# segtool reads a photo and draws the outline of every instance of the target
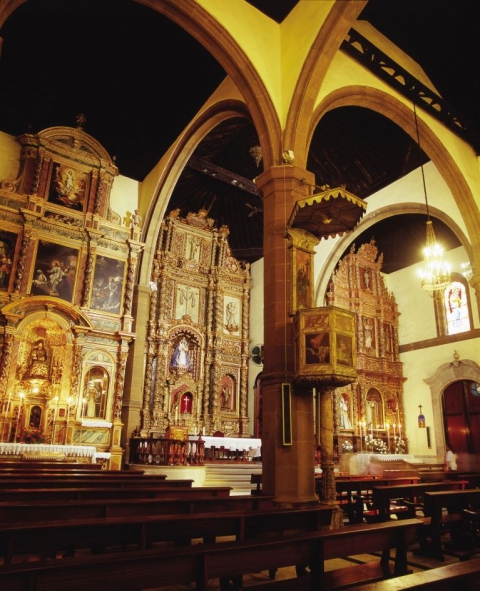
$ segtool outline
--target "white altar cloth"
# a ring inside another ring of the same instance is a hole
[[[415,463],[415,458],[413,454],[387,454],[366,453],[353,455],[351,459],[355,462],[355,466],[352,466],[352,460],[350,464],[350,470],[352,473],[363,474],[369,473],[369,466],[371,459],[375,459],[385,463],[385,468],[388,468],[388,463],[391,462],[403,460],[411,463]],[[352,469],[356,469],[356,472],[352,472]]]
[[[222,446],[226,449],[234,451],[236,450],[243,451],[252,452],[254,458],[261,455],[260,449],[261,447],[261,439],[251,438],[218,437],[208,436],[202,436],[202,439],[205,443],[205,447],[208,448],[213,446],[217,448]],[[198,440],[199,437],[190,435],[189,438],[192,442]]]
[[[63,454],[67,457],[85,457],[90,458],[92,463],[96,463],[96,448],[92,446],[64,445],[38,444],[14,443],[0,443],[0,455],[16,455],[41,453],[46,454]]]

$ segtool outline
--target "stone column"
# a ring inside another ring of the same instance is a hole
[[[143,384],[145,376],[145,355],[147,324],[149,313],[151,289],[146,286],[136,285],[134,291],[132,312],[135,319],[134,329],[136,334],[135,340],[132,344],[126,368],[125,383],[126,385],[122,403],[122,420],[125,425],[122,434],[122,446],[127,450],[126,457],[128,462],[128,450],[131,433],[140,425],[140,411],[142,407],[143,391]]]
[[[282,383],[291,384],[294,370],[291,306],[292,280],[292,271],[286,234],[287,224],[295,202],[309,196],[310,186],[314,185],[313,175],[307,171],[294,166],[287,165],[269,168],[255,180],[262,194],[264,214],[264,344],[264,370],[261,381],[262,385],[262,459],[263,463],[262,486],[264,494],[275,496],[277,503],[288,506],[318,501],[315,493],[313,411],[311,391],[292,387],[292,445],[283,446],[282,431]]]

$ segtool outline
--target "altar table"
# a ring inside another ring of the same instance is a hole
[[[84,461],[88,460],[92,463],[96,463],[96,448],[92,446],[64,445],[38,444],[16,443],[0,443],[0,457],[7,459],[14,456],[21,457],[27,454],[30,460],[32,456],[38,456],[38,459],[49,459],[49,457],[53,459],[57,456],[63,456],[67,459],[74,461],[80,459]]]

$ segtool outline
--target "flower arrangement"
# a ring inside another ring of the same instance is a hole
[[[395,441],[395,453],[398,454],[404,454],[406,450],[406,442],[402,439],[396,436]]]
[[[19,439],[21,443],[34,444],[38,444],[45,443],[46,438],[44,434],[42,429],[40,428],[29,427],[22,430],[20,434]]]
[[[386,443],[382,439],[376,438],[370,435],[366,435],[365,439],[366,447],[371,450],[375,453],[384,454],[388,454],[388,447]]]
[[[345,453],[351,453],[353,450],[353,445],[351,441],[347,440],[342,443],[342,451]]]

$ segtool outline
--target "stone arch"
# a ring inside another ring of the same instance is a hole
[[[152,195],[147,197],[150,204],[146,220],[147,230],[145,241],[153,246],[145,252],[142,258],[142,265],[140,271],[140,283],[148,284],[155,254],[155,247],[165,211],[174,188],[190,157],[206,135],[222,122],[232,117],[243,117],[251,119],[244,103],[237,100],[230,99],[217,102],[206,109],[186,128],[174,147],[168,155],[168,159],[165,164]]]
[[[323,261],[322,266],[322,273],[317,276],[315,280],[315,299],[316,305],[322,305],[328,286],[331,276],[340,257],[349,245],[353,244],[360,234],[377,223],[382,220],[399,214],[418,213],[425,213],[425,208],[423,204],[415,203],[400,203],[376,210],[374,214],[366,219],[355,229],[349,234],[337,239],[336,243]],[[448,226],[457,237],[465,249],[470,260],[472,256],[472,248],[468,241],[467,237],[463,231],[456,222],[451,219],[445,212],[429,205],[430,212],[433,217],[439,219],[448,225]]]
[[[455,359],[453,362],[442,364],[431,377],[424,379],[425,383],[430,386],[432,405],[436,450],[437,458],[445,458],[445,439],[443,423],[443,417],[442,396],[445,389],[451,384],[456,381],[469,380],[476,382],[480,382],[480,367],[476,362],[467,359],[463,360]]]
[[[284,134],[284,146],[294,151],[297,165],[305,168],[308,154],[308,147],[311,136],[311,124],[314,107],[322,84],[334,57],[345,38],[349,30],[363,9],[367,2],[362,0],[354,3],[336,2],[331,9],[323,25],[317,35],[303,64],[292,98]]]
[[[275,161],[279,162],[281,158],[281,136],[279,119],[269,93],[251,60],[228,30],[224,28],[220,22],[194,0],[185,0],[181,4],[174,0],[139,0],[139,2],[164,15],[180,26],[206,48],[218,61],[231,77],[244,99],[259,134],[260,143],[264,152],[264,161],[266,166],[272,165]]]
[[[417,117],[422,149],[427,154],[434,164],[450,190],[464,220],[472,243],[472,252],[473,256],[480,245],[480,217],[478,207],[464,173],[455,161],[446,145],[453,148],[461,147],[463,151],[467,150],[471,151],[471,161],[476,170],[476,159],[473,149],[469,148],[463,141],[453,136],[449,131],[438,128],[441,132],[438,136],[426,121],[432,121],[421,109],[417,109]],[[360,86],[350,86],[339,89],[326,97],[315,111],[308,137],[311,138],[314,130],[323,115],[330,110],[343,106],[358,106],[368,108],[388,118],[416,141],[416,129],[413,111],[413,104],[407,105],[394,96],[377,89]]]

